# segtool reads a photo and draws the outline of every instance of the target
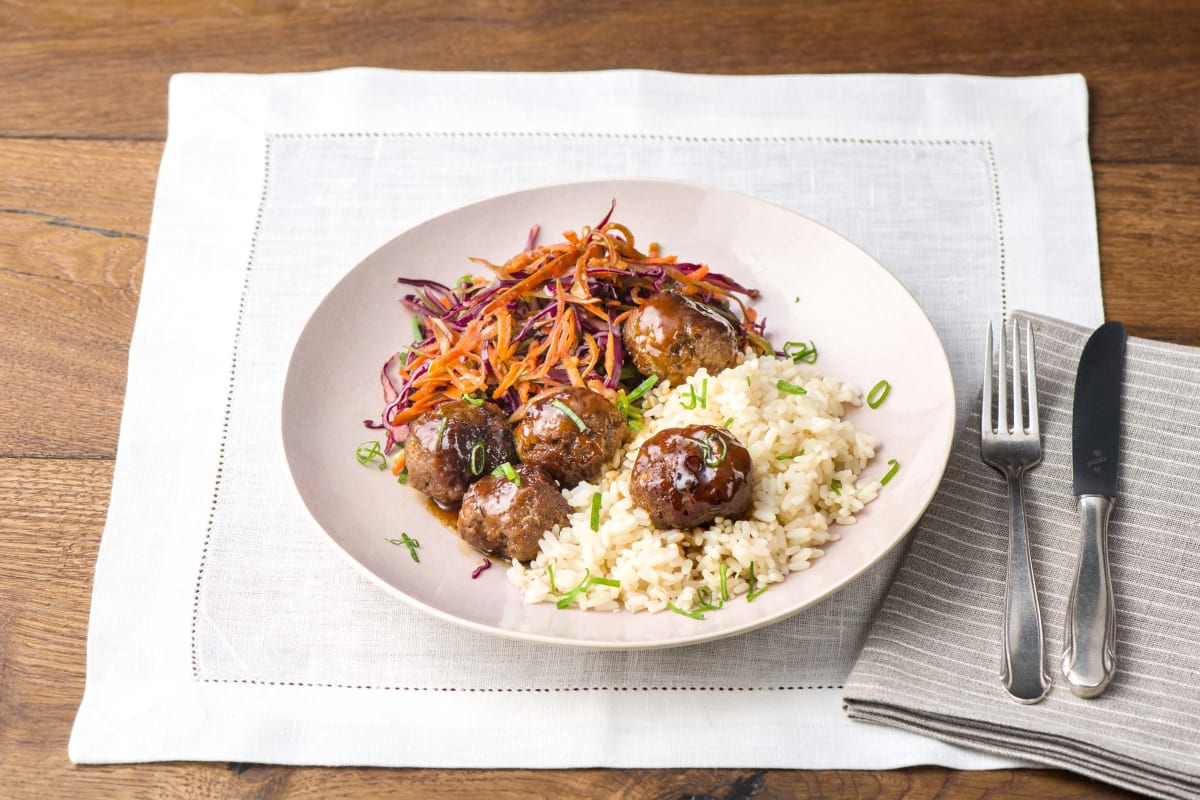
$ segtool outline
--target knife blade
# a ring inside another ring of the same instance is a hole
[[[1075,386],[1072,427],[1073,488],[1077,499],[1082,532],[1077,563],[1067,609],[1062,660],[1062,673],[1073,694],[1090,699],[1103,693],[1116,673],[1115,612],[1107,546],[1108,522],[1117,493],[1120,446],[1121,388],[1124,370],[1126,331],[1120,322],[1108,322],[1094,331],[1080,356]]]

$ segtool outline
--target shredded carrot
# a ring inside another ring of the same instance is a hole
[[[738,295],[757,296],[703,264],[678,264],[674,256],[662,256],[659,244],[651,243],[648,255],[636,250],[632,232],[620,223],[609,222],[600,227],[563,232],[563,241],[522,251],[500,265],[476,258],[469,260],[492,271],[497,278],[490,282],[477,276],[452,288],[428,281],[401,281],[421,288],[401,301],[421,322],[423,342],[398,358],[398,379],[386,422],[402,427],[423,412],[448,400],[474,396],[477,391],[503,406],[513,422],[523,417],[528,406],[567,386],[587,386],[615,398],[623,363],[616,358],[622,325],[636,308],[667,288],[713,303],[736,304],[741,312],[747,341],[764,353],[770,347],[761,336],[756,314]]]

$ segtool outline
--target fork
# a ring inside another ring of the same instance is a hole
[[[1013,326],[1012,364],[1012,428],[1008,421],[1005,353],[1007,346],[1004,327],[1001,327],[998,371],[998,391],[993,392],[993,330],[990,322],[987,331],[981,422],[981,452],[983,461],[1000,472],[1007,479],[1010,499],[1010,530],[1002,643],[1001,681],[1010,695],[1018,702],[1030,704],[1040,702],[1049,691],[1050,677],[1045,665],[1043,633],[1025,518],[1023,477],[1026,471],[1040,463],[1042,455],[1038,414],[1032,325],[1027,322],[1025,328],[1028,419],[1022,420],[1022,386],[1019,354],[1021,337],[1015,322]],[[997,406],[996,425],[993,430],[992,404],[994,398]]]

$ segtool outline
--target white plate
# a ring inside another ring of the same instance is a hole
[[[884,267],[855,245],[814,221],[749,196],[701,186],[650,180],[611,180],[545,187],[489,199],[430,220],[392,239],[349,272],[318,306],[296,343],[283,392],[282,431],[287,460],[303,503],[336,546],[389,593],[426,612],[486,633],[556,644],[618,649],[677,646],[728,636],[774,622],[809,607],[853,581],[902,540],[929,504],[945,468],[953,435],[955,400],[950,369],[939,339],[918,303]],[[379,367],[411,339],[411,315],[396,302],[408,290],[395,282],[398,276],[429,278],[451,284],[462,274],[477,271],[468,256],[502,262],[522,248],[531,224],[540,224],[543,244],[557,240],[559,232],[598,222],[616,198],[615,220],[629,226],[641,244],[656,241],[682,261],[700,261],[763,293],[756,306],[767,318],[767,335],[777,347],[790,338],[816,341],[820,371],[869,389],[883,377],[893,386],[880,409],[854,409],[847,417],[878,436],[882,444],[866,475],[882,475],[893,457],[902,467],[877,498],[808,571],[795,573],[750,604],[738,598],[700,621],[672,613],[587,612],[557,609],[553,604],[526,605],[499,562],[472,581],[471,572],[483,559],[431,514],[420,493],[355,460],[356,446],[377,436],[361,424],[382,412]],[[418,564],[405,549],[386,542],[405,532],[420,542]]]

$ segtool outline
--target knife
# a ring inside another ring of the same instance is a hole
[[[1062,672],[1073,694],[1083,698],[1093,698],[1104,692],[1116,672],[1114,601],[1107,548],[1108,520],[1117,495],[1122,377],[1124,369],[1126,334],[1123,324],[1111,321],[1098,328],[1088,340],[1081,355],[1075,384],[1072,434],[1073,482],[1082,528],[1079,555],[1066,614]]]

